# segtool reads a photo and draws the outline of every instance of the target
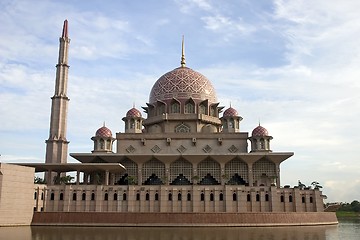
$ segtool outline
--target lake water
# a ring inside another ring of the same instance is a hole
[[[183,227],[176,228],[170,227],[111,227],[0,227],[0,240],[82,240],[137,240],[141,239],[146,240],[233,240],[327,240],[356,240],[360,239],[360,218],[348,218],[344,219],[339,219],[339,225],[300,227],[265,227],[261,228],[247,227]]]

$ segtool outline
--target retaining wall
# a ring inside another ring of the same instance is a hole
[[[329,212],[285,213],[278,213],[274,212],[270,213],[126,213],[108,212],[104,213],[94,212],[34,212],[32,225],[47,225],[76,226],[295,226],[318,225],[329,225],[338,223],[335,213]]]

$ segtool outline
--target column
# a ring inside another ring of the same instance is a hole
[[[253,170],[252,165],[253,167],[252,163],[248,163],[248,178],[249,186],[253,186]]]

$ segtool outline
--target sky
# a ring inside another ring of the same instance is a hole
[[[271,145],[273,152],[295,152],[294,156],[281,164],[281,185],[298,185],[298,180],[307,185],[314,181],[319,182],[328,198],[325,202],[349,202],[360,199],[360,18],[360,1],[320,0],[316,1],[250,0],[221,1],[215,0],[121,0],[53,1],[1,0],[0,5],[0,162],[45,162],[45,142],[49,133],[51,98],[54,94],[55,74],[60,38],[64,19],[68,19],[70,43],[68,96],[70,100],[68,115],[68,128],[69,152],[91,152],[93,145],[91,138],[103,123],[114,132],[124,132],[123,117],[134,104],[139,109],[148,102],[150,90],[157,79],[165,73],[180,66],[181,52],[181,39],[184,34],[187,66],[205,75],[214,85],[221,106],[236,108],[243,120],[240,125],[241,131],[250,133],[260,122],[273,138]],[[70,156],[68,162],[76,162]]]

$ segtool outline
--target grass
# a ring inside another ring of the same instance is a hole
[[[337,217],[359,217],[360,215],[360,213],[358,212],[353,212],[341,211],[337,211],[336,214]]]

